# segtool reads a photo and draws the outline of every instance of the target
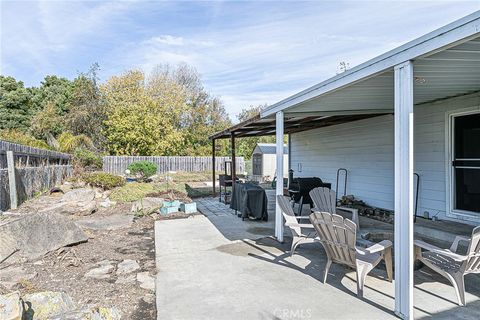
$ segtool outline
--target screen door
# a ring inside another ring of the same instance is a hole
[[[466,211],[480,213],[480,113],[458,116],[453,118],[453,124],[454,126],[452,144],[453,142],[453,159],[452,163],[453,169],[452,171],[453,177],[454,210]]]

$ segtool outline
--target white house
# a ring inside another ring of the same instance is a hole
[[[272,181],[276,174],[276,143],[257,143],[253,151],[251,159],[252,163],[252,179],[254,180],[263,182]],[[283,171],[284,177],[288,177],[288,148],[285,144],[283,148],[284,150],[284,167]]]
[[[318,176],[335,187],[335,175],[338,168],[346,168],[348,172],[347,192],[372,205],[394,210],[395,280],[395,313],[403,318],[413,319],[413,254],[414,172],[420,176],[418,212],[426,212],[441,219],[480,224],[480,10],[472,14],[370,60],[345,72],[304,90],[266,108],[260,115],[212,137],[212,139],[232,137],[276,134],[278,150],[282,150],[284,133],[289,135],[291,169],[303,168],[296,176]],[[276,220],[276,238],[283,242],[283,221],[280,209],[277,205]],[[277,167],[284,167],[284,157],[281,151],[277,153]],[[283,194],[282,184],[277,184],[277,194]]]

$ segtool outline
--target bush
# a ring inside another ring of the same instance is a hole
[[[112,191],[110,198],[112,201],[125,202],[132,202],[141,199],[145,197],[149,194],[157,191],[156,187],[157,186],[151,183],[147,183],[131,182],[133,183],[128,183],[123,186]]]
[[[74,135],[69,132],[62,132],[57,138],[59,146],[59,150],[62,152],[71,153],[78,149],[92,149],[94,146],[92,140],[87,136],[83,134],[78,135]]]
[[[75,150],[73,157],[73,164],[80,167],[84,168],[97,169],[101,169],[103,164],[102,157],[99,155],[87,149],[82,148],[78,148],[80,149]]]
[[[135,175],[139,175],[144,179],[156,174],[157,170],[157,165],[149,161],[137,161],[139,162],[134,162],[129,165],[127,169],[130,170],[130,173]]]
[[[125,180],[123,177],[103,172],[90,172],[92,173],[87,173],[83,175],[83,180],[90,185],[95,187],[99,187],[105,190],[107,190],[122,186],[125,184]]]
[[[32,136],[17,130],[13,129],[6,129],[0,131],[0,139],[15,143],[16,143],[37,148],[52,150],[53,148],[48,145],[45,141],[36,139]]]

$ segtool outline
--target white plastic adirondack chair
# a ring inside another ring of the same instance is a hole
[[[277,195],[277,200],[282,211],[283,216],[286,222],[285,226],[289,227],[292,233],[293,238],[290,253],[292,257],[298,245],[307,243],[311,243],[319,240],[313,227],[310,223],[302,224],[297,220],[304,219],[309,219],[309,216],[295,216],[294,212],[290,204],[290,198],[282,195]],[[302,229],[310,229],[310,231],[308,232],[303,231]]]
[[[356,232],[357,228],[354,222],[339,215],[326,212],[315,212],[310,215],[310,219],[319,236],[327,255],[327,262],[323,281],[326,282],[328,272],[332,262],[349,266],[356,269],[357,279],[357,293],[358,297],[363,297],[363,289],[365,280],[368,273],[384,258],[389,282],[391,282],[393,277],[392,264],[392,251],[391,253],[392,241],[384,240],[365,249],[356,247]]]
[[[473,229],[471,238],[461,236],[457,236],[449,249],[442,249],[427,243],[419,240],[415,240],[415,257],[433,270],[445,277],[450,281],[454,288],[456,293],[459,305],[465,306],[465,296],[464,275],[471,273],[480,273],[480,226]],[[470,242],[466,255],[457,254],[458,245],[460,241]],[[422,248],[426,250],[422,252]]]
[[[336,198],[336,192],[328,188],[322,187],[313,188],[309,193],[315,207],[313,210],[315,211],[322,212],[337,213],[337,210],[348,211],[352,213],[352,220],[356,225],[358,229],[359,227],[358,210],[353,208],[341,207],[337,207]]]

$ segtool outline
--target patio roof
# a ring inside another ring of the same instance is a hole
[[[373,113],[349,114],[345,115],[341,114],[331,115],[327,115],[317,114],[285,117],[285,133],[288,134],[309,130],[315,128],[323,127],[354,121],[391,113],[393,111],[377,110]],[[266,136],[275,135],[275,127],[276,123],[275,118],[262,118],[258,115],[211,136],[210,139],[223,139],[230,138],[233,134],[236,138],[239,137]]]

